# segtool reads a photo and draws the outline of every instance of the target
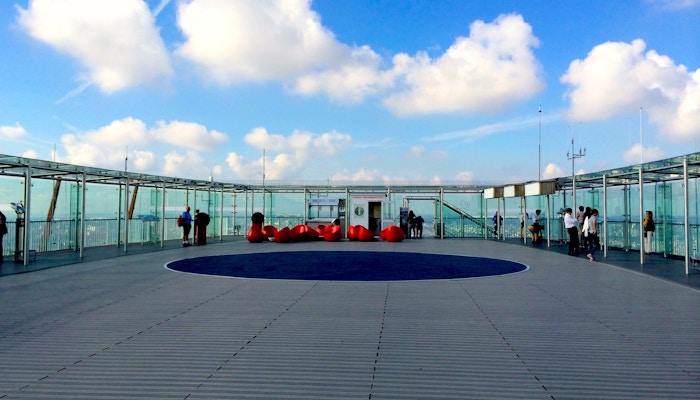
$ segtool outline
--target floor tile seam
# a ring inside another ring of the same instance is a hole
[[[548,384],[541,379],[529,364],[527,360],[519,354],[518,350],[510,342],[504,333],[500,330],[495,321],[491,319],[487,312],[469,290],[461,282],[460,285],[462,289],[478,309],[481,314],[488,322],[491,328],[501,339],[503,344],[505,344],[515,359],[519,361],[524,369],[526,370],[530,381],[534,383],[535,385],[540,387],[544,394],[549,394]]]

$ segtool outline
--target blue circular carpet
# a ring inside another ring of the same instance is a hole
[[[511,261],[480,257],[398,252],[319,251],[294,251],[286,252],[259,253],[197,257],[170,262],[167,267],[173,270],[192,273],[233,277],[271,279],[352,281],[382,281],[468,278],[509,274],[523,271],[527,269],[526,265]]]

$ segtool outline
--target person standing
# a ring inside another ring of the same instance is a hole
[[[194,238],[194,245],[206,245],[207,235],[207,227],[210,221],[210,216],[206,213],[202,212],[201,213],[199,209],[195,210],[194,223],[194,231],[195,229]]]
[[[588,247],[588,238],[587,236],[588,226],[586,223],[587,218],[591,215],[591,211],[590,207],[586,207],[584,212],[583,206],[579,206],[579,212],[577,216],[578,221],[581,228],[579,246],[580,244],[580,250],[587,253]]]
[[[422,238],[424,219],[419,215],[415,220],[416,230],[416,234],[418,238]]]
[[[182,236],[183,242],[183,247],[192,246],[189,240],[189,236],[192,226],[192,216],[190,212],[190,208],[191,207],[187,206],[185,211],[181,214],[182,218],[183,238]]]
[[[499,211],[496,211],[496,212],[492,218],[492,220],[494,227],[494,235],[497,239],[499,237],[500,229],[502,225],[503,219],[504,218],[500,216]]]
[[[647,255],[651,254],[653,249],[653,238],[655,230],[655,223],[654,223],[652,211],[646,211],[646,216],[643,222],[644,240],[645,248],[644,250]]]
[[[524,213],[520,215],[520,238],[523,239],[524,239],[525,231],[525,225],[527,221],[529,218],[529,216],[527,212],[522,212]]]
[[[541,243],[542,239],[541,240],[540,234],[543,228],[540,224],[540,218],[541,210],[537,209],[534,214],[532,218],[533,222],[532,227],[533,244],[536,244]]]
[[[594,256],[596,251],[599,247],[599,238],[597,232],[598,222],[597,224],[598,213],[598,209],[592,209],[591,214],[588,218],[588,234],[587,238],[588,246],[588,252],[587,256],[591,262],[595,260]]]
[[[0,213],[0,264],[2,264],[3,260],[3,244],[2,246],[4,235],[8,233],[7,222],[6,217],[1,211]]]
[[[579,234],[577,220],[576,218],[572,216],[572,209],[567,207],[564,217],[564,223],[566,228],[569,235],[569,240],[568,255],[579,255],[579,245],[578,241]]]
[[[410,239],[415,236],[415,220],[416,216],[412,210],[409,210],[408,219],[408,239]]]

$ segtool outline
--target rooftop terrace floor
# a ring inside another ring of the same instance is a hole
[[[612,252],[600,262],[567,256],[564,246],[526,246],[512,242],[422,239],[399,243],[317,242],[283,244],[234,241],[184,248],[171,244],[164,250],[153,252],[135,245],[121,258],[86,251],[83,262],[0,278],[0,399],[123,399],[127,398],[200,399],[610,399],[700,399],[700,293],[695,275],[678,277],[682,262],[654,255],[640,268],[638,253]],[[362,282],[247,279],[176,273],[163,267],[168,261],[197,256],[302,250],[414,252],[489,257],[522,262],[531,268],[523,273],[491,277],[444,280]],[[46,257],[37,261],[34,268],[53,262]],[[51,257],[75,257],[71,253]]]

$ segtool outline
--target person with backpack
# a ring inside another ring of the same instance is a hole
[[[2,264],[3,260],[3,244],[2,246],[4,235],[8,233],[7,222],[6,217],[1,211],[0,213],[0,264]]]
[[[187,206],[185,211],[181,214],[180,218],[183,230],[183,247],[191,246],[189,239],[189,234],[191,230],[192,226],[192,216],[190,213],[190,208],[191,207]]]

